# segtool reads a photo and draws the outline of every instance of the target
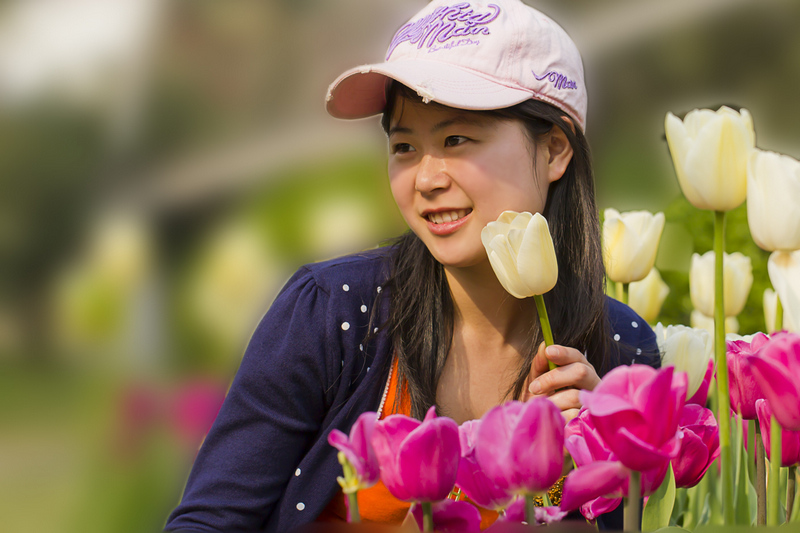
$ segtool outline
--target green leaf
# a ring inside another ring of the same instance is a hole
[[[674,474],[670,463],[665,478],[660,487],[649,498],[643,510],[642,519],[642,531],[654,531],[669,526],[669,523],[675,501],[676,489]]]

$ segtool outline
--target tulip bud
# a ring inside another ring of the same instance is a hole
[[[778,294],[773,290],[768,288],[764,290],[763,299],[763,306],[765,319],[766,331],[771,334],[779,330],[776,325],[778,298]],[[789,317],[785,312],[782,318],[781,330],[798,331],[790,321]]]
[[[526,212],[518,213],[511,211],[504,211],[497,220],[486,225],[481,232],[481,239],[486,250],[492,267],[498,279],[505,290],[518,299],[544,294],[554,288],[558,275],[558,267],[554,247],[546,219],[539,213],[533,214]]]
[[[753,280],[751,259],[747,256],[737,252],[723,255],[724,275],[724,312],[726,317],[736,316],[741,313],[745,305]],[[690,271],[690,294],[692,303],[694,307],[708,317],[714,317],[715,285],[715,251],[709,251],[702,255],[693,254]]]
[[[654,265],[659,243],[665,220],[664,213],[653,214],[646,211],[636,211],[621,213],[614,209],[606,209],[604,213],[603,234],[603,241],[604,261],[609,278],[614,282],[628,283],[644,279]]]
[[[649,323],[653,323],[657,319],[664,301],[669,293],[669,288],[660,275],[658,270],[654,266],[643,280],[630,283],[629,288],[628,304],[632,309]]]
[[[771,282],[779,297],[784,310],[783,329],[800,333],[800,309],[800,250],[792,252],[773,252],[768,261],[768,270]]]
[[[751,150],[756,146],[751,114],[744,108],[739,113],[724,105],[716,112],[706,109],[690,111],[682,121],[671,113],[666,115],[665,128],[667,140],[680,186],[688,201],[697,208],[718,211],[729,211],[741,205],[745,200],[747,191],[747,163]]]
[[[672,325],[665,327],[659,322],[654,329],[659,350],[662,354],[662,367],[673,366],[678,371],[687,372],[688,378],[687,399],[692,397],[702,384],[708,368],[708,361],[712,358],[713,348],[713,336],[703,329],[695,329],[680,325]]]
[[[747,211],[749,228],[753,239],[760,248],[769,251],[781,250],[788,251],[800,249],[800,173],[800,162],[788,156],[756,149],[749,158],[747,189]]]

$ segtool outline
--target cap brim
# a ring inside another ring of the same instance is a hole
[[[335,118],[352,119],[368,117],[382,112],[386,105],[386,86],[389,79],[395,80],[411,88],[425,99],[456,108],[470,110],[484,110],[505,108],[535,97],[533,92],[523,88],[510,86],[470,70],[442,62],[413,59],[358,67],[347,71],[330,85],[326,104],[327,110]]]

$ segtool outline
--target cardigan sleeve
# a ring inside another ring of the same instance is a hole
[[[265,524],[304,455],[316,440],[333,396],[334,384],[341,365],[341,353],[333,337],[328,293],[316,283],[312,273],[302,268],[290,279],[256,329],[215,423],[200,449],[187,482],[182,501],[169,517],[165,529],[169,531],[214,531],[259,530]]]

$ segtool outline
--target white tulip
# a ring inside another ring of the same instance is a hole
[[[776,318],[778,298],[778,294],[773,290],[768,288],[764,290],[763,299],[763,306],[767,333],[771,334],[777,331],[776,324]],[[790,331],[798,331],[791,322],[789,316],[784,312],[782,319],[782,327],[780,328]]]
[[[684,195],[696,208],[718,211],[726,211],[736,208],[744,202],[746,195],[747,160],[756,142],[751,115],[745,108],[738,113],[730,108],[723,106],[716,112],[706,109],[690,111],[682,121],[671,113],[667,114],[665,122],[666,135],[678,180]]]
[[[614,282],[628,283],[644,279],[653,267],[655,260],[661,235],[665,221],[664,214],[660,212],[654,215],[647,211],[635,211],[620,213],[614,209],[606,209],[604,213],[603,234],[603,243],[604,261],[609,278]]]
[[[768,261],[768,270],[771,282],[781,301],[784,312],[784,328],[800,334],[800,285],[800,250],[792,252],[773,252]]]
[[[654,322],[658,316],[664,301],[669,293],[669,287],[662,279],[658,270],[654,267],[650,272],[643,280],[631,283],[629,287],[628,303],[631,308],[649,323]]]
[[[714,318],[706,315],[696,309],[691,311],[690,319],[690,323],[693,328],[706,330],[713,338],[715,334],[714,327]],[[726,335],[738,333],[739,328],[739,324],[736,317],[731,316],[725,318],[725,329]]]
[[[753,281],[751,258],[737,252],[723,255],[724,279],[724,312],[726,317],[736,316],[741,313],[746,303]],[[714,317],[715,285],[715,251],[709,251],[702,255],[693,254],[690,271],[690,295],[693,306],[708,317]]]
[[[697,329],[679,325],[672,325],[665,327],[659,322],[654,329],[659,349],[662,355],[662,367],[673,366],[678,371],[687,372],[689,380],[686,399],[691,398],[697,391],[703,382],[713,350],[713,336],[703,329]]]
[[[546,219],[539,213],[533,214],[526,212],[519,213],[511,211],[504,211],[497,220],[486,225],[481,232],[481,240],[487,252],[492,268],[504,289],[516,298],[525,298],[546,293],[554,287],[558,276],[558,266],[552,239]]]
[[[781,250],[788,251],[800,249],[800,162],[788,156],[766,151],[755,150],[749,159],[747,187],[747,211],[749,228],[753,239],[760,248],[769,251]]]

